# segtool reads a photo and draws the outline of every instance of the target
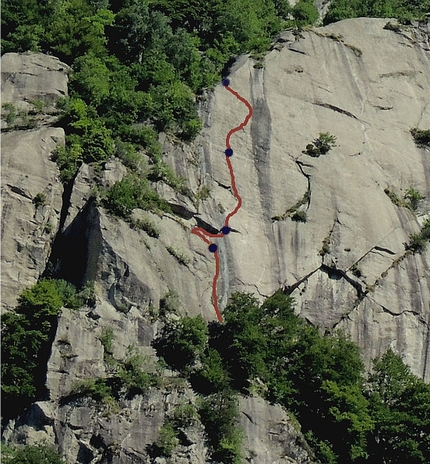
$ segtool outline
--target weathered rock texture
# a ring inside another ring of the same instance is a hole
[[[3,199],[2,220],[2,297],[4,307],[14,306],[19,292],[26,287],[34,284],[45,269],[50,252],[53,239],[58,230],[62,199],[62,186],[58,178],[59,173],[56,164],[48,158],[58,143],[64,142],[64,131],[60,128],[47,127],[38,130],[6,133],[2,136],[2,195]],[[41,204],[34,203],[34,199],[40,193]]]
[[[390,347],[402,354],[415,373],[430,380],[429,351],[430,286],[429,252],[413,255],[405,254],[405,244],[409,242],[409,234],[418,232],[430,206],[430,154],[428,149],[418,148],[409,132],[411,127],[430,128],[430,59],[427,28],[397,34],[384,28],[385,20],[358,19],[344,21],[294,37],[292,33],[283,33],[265,60],[264,69],[255,69],[251,60],[244,58],[238,61],[231,74],[231,84],[255,107],[251,125],[231,139],[235,153],[233,160],[239,190],[243,198],[243,207],[230,223],[237,231],[224,240],[221,249],[224,273],[220,288],[224,302],[231,291],[244,290],[267,296],[280,286],[292,292],[297,302],[297,311],[311,322],[324,328],[344,328],[363,349],[367,362]],[[204,205],[199,218],[217,228],[222,225],[223,215],[214,213],[218,201],[229,211],[234,205],[233,195],[222,186],[229,185],[228,172],[222,158],[225,133],[245,117],[246,109],[220,87],[204,108],[206,129],[201,141],[201,181],[211,188],[212,200]],[[314,159],[302,151],[321,131],[337,136],[336,146],[326,155]],[[394,204],[383,190],[388,189],[402,198],[411,186],[426,197],[416,213]],[[281,216],[303,198],[307,192],[310,199],[301,207],[306,213],[307,223],[271,219]],[[172,162],[185,174],[183,160],[176,156]],[[194,248],[204,254],[204,244],[194,239]]]
[[[2,220],[2,299],[4,308],[16,305],[16,298],[22,289],[34,284],[45,269],[50,254],[52,242],[58,230],[62,205],[62,186],[59,180],[59,172],[55,163],[50,160],[50,156],[59,142],[64,144],[64,132],[62,128],[46,127],[42,126],[34,130],[21,130],[4,133],[2,137],[2,197],[3,201]],[[67,94],[67,66],[56,58],[40,54],[27,54],[21,55],[12,53],[2,56],[2,105],[8,103],[26,113],[31,106],[30,101],[41,100],[53,104],[58,98]],[[39,201],[35,203],[34,199],[38,195]],[[38,120],[39,127],[43,121]]]
[[[416,147],[409,128],[430,129],[430,54],[428,24],[398,32],[383,29],[387,20],[355,19],[294,35],[288,31],[281,35],[260,67],[247,57],[239,58],[230,73],[231,86],[249,100],[255,110],[249,126],[232,136],[233,163],[243,207],[231,221],[232,232],[219,243],[221,270],[218,291],[222,309],[233,291],[249,291],[262,298],[282,287],[296,298],[298,314],[323,329],[343,328],[362,348],[367,364],[390,347],[400,353],[415,373],[429,381],[430,321],[430,253],[410,254],[406,249],[410,234],[418,232],[430,209],[430,150]],[[178,293],[182,314],[202,314],[207,320],[216,319],[210,296],[215,263],[204,242],[190,233],[195,224],[216,232],[224,223],[225,215],[236,206],[223,153],[226,133],[244,119],[247,109],[220,85],[200,104],[205,130],[194,144],[179,146],[162,137],[165,159],[196,193],[203,185],[210,188],[210,198],[195,202],[158,183],[156,187],[176,212],[161,217],[137,210],[134,215],[151,219],[161,231],[158,239],[111,216],[91,199],[91,166],[81,166],[68,202],[63,205],[63,222],[54,255],[59,270],[74,283],[94,280],[98,299],[96,307],[75,312],[64,311],[60,319],[47,374],[48,398],[32,406],[27,415],[9,426],[5,437],[14,441],[55,440],[71,462],[147,462],[147,446],[154,442],[166,414],[177,402],[194,400],[190,391],[153,390],[120,403],[121,412],[108,416],[89,400],[73,401],[69,396],[74,380],[107,376],[99,337],[104,326],[114,330],[116,358],[123,358],[129,345],[137,345],[152,363],[153,353],[150,344],[158,328],[154,320],[162,298],[170,289]],[[18,291],[37,280],[49,254],[51,235],[41,240],[40,225],[51,221],[53,234],[58,229],[61,188],[48,154],[55,145],[51,131],[62,134],[60,129],[43,128],[47,145],[43,150],[38,131],[5,134],[3,143],[9,147],[4,172],[3,294],[6,304],[12,305]],[[283,411],[255,398],[242,399],[240,421],[245,430],[245,447],[254,463],[310,462],[306,450]],[[197,426],[180,444],[176,462],[207,463],[202,429]],[[305,147],[324,131],[337,137],[336,145],[328,154],[315,158],[304,153]],[[386,191],[402,199],[411,186],[424,196],[416,212],[393,203]],[[125,169],[114,159],[101,181],[106,186],[123,176]],[[48,192],[47,206],[40,213],[30,201],[40,191]],[[306,212],[306,222],[295,222],[287,212],[301,201],[300,211]],[[34,137],[31,146],[12,156],[12,150]]]
[[[7,53],[2,58],[2,103],[11,103],[23,110],[29,110],[33,107],[32,102],[38,100],[53,104],[59,97],[63,97],[67,95],[67,87],[69,66],[59,60],[58,58],[37,53],[28,53],[24,54],[12,53]]]
[[[244,431],[245,440],[244,447],[247,453],[247,461],[253,464],[266,463],[277,464],[312,463],[308,446],[300,432],[295,429],[291,420],[283,409],[278,405],[270,405],[260,397],[248,397],[246,398],[241,398],[240,405],[241,414],[240,419],[240,424]]]
[[[300,37],[284,32],[267,56],[263,68],[254,67],[252,60],[242,56],[231,71],[231,85],[252,103],[254,112],[250,125],[233,136],[233,162],[243,207],[230,223],[234,231],[220,243],[221,273],[218,290],[222,307],[233,291],[250,291],[264,298],[281,286],[292,293],[297,302],[297,312],[322,329],[343,328],[362,346],[367,364],[390,347],[402,354],[415,373],[429,380],[429,303],[430,295],[429,252],[413,255],[405,253],[410,233],[418,233],[430,206],[430,157],[427,149],[417,147],[410,133],[411,127],[430,128],[429,92],[430,88],[430,59],[426,26],[397,33],[384,29],[385,20],[357,19],[306,32]],[[214,232],[223,225],[225,216],[236,204],[223,154],[225,134],[245,118],[246,108],[220,86],[201,106],[205,124],[205,131],[193,146],[175,147],[165,140],[165,158],[196,192],[202,186],[210,187],[210,198],[196,205],[166,188],[158,187],[181,217],[167,215],[153,219],[162,232],[158,239],[148,237],[143,231],[133,231],[124,223],[96,211],[89,235],[87,277],[98,281],[101,296],[118,308],[135,306],[141,310],[158,304],[160,298],[170,289],[178,291],[184,312],[210,319],[216,317],[210,300],[214,262],[204,243],[189,232],[194,225],[201,225]],[[314,158],[302,152],[321,132],[328,132],[337,137],[336,146],[326,155]],[[416,212],[393,203],[385,191],[389,191],[402,198],[411,186],[425,197]],[[299,208],[306,213],[306,223],[294,222],[285,213],[306,196],[308,200]],[[181,263],[167,250],[168,246],[184,258]]]

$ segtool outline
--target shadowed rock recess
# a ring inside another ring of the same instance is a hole
[[[343,329],[361,348],[368,368],[372,359],[392,347],[418,376],[430,381],[430,249],[414,254],[407,250],[410,235],[419,232],[430,211],[430,149],[415,145],[410,128],[430,129],[430,52],[428,24],[396,32],[384,29],[387,20],[361,18],[343,21],[297,34],[282,32],[261,66],[247,56],[239,57],[229,72],[230,85],[252,104],[254,112],[250,126],[232,136],[232,161],[243,206],[231,221],[232,232],[219,243],[221,270],[218,291],[221,310],[235,290],[254,293],[261,300],[281,288],[295,298],[297,314],[323,330]],[[108,368],[100,338],[107,327],[114,332],[113,358],[123,359],[130,344],[139,345],[149,366],[155,357],[151,344],[160,324],[153,318],[169,290],[178,293],[179,313],[216,320],[211,298],[214,261],[205,244],[189,232],[198,225],[214,233],[222,227],[226,213],[236,206],[224,157],[226,133],[244,119],[247,109],[219,85],[199,106],[205,127],[193,144],[178,145],[162,134],[163,158],[194,192],[208,186],[210,198],[194,203],[160,182],[154,187],[170,204],[174,214],[133,213],[150,218],[160,231],[157,239],[110,215],[92,199],[94,166],[82,165],[70,188],[63,190],[57,166],[49,158],[56,145],[64,143],[64,130],[52,125],[51,116],[39,117],[33,127],[7,131],[3,136],[2,285],[3,307],[14,307],[18,293],[38,280],[48,264],[77,285],[94,280],[97,302],[94,308],[62,311],[48,366],[46,385],[50,396],[32,405],[23,417],[10,423],[3,434],[8,441],[56,443],[71,462],[92,463],[168,462],[160,458],[150,462],[151,448],[167,415],[179,404],[196,402],[195,394],[186,383],[179,388],[167,384],[119,403],[119,411],[100,412],[92,399],[70,396],[75,380],[107,376]],[[285,412],[256,396],[240,399],[240,422],[245,432],[245,453],[253,463],[311,463],[313,458]],[[67,67],[52,56],[6,54],[2,59],[3,100],[24,109],[30,100],[46,95],[47,106],[67,92]],[[208,463],[203,426],[199,422],[182,430],[173,463]],[[309,156],[305,149],[323,132],[337,137],[334,148],[319,157]],[[97,181],[107,187],[123,177],[125,169],[118,159],[111,159]],[[411,187],[423,195],[416,210],[395,203],[387,192],[402,198]],[[44,202],[33,201],[39,193]]]

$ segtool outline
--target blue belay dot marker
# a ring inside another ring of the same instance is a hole
[[[221,232],[225,235],[229,234],[231,230],[231,228],[227,226],[223,226],[225,227],[222,227]]]
[[[218,248],[216,244],[210,244],[208,248],[209,248],[209,251],[214,253],[215,252],[216,252]]]
[[[223,79],[222,81],[222,85],[225,86],[229,86],[230,82],[229,79]]]
[[[231,148],[227,148],[225,151],[225,155],[228,157],[231,157],[233,154],[233,150]]]

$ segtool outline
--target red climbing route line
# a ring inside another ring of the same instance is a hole
[[[242,199],[239,194],[236,186],[234,173],[230,158],[226,157],[227,166],[228,166],[230,173],[232,189],[237,200],[237,204],[235,208],[232,212],[227,215],[225,222],[226,226],[228,226],[229,222],[229,221],[238,211],[242,205]]]
[[[222,238],[229,233],[230,233],[229,220],[238,212],[242,205],[242,199],[239,194],[236,186],[236,182],[233,167],[230,158],[233,154],[230,143],[231,136],[236,132],[244,128],[248,123],[253,113],[252,105],[237,92],[229,87],[230,82],[227,78],[222,81],[224,87],[240,101],[245,104],[248,109],[248,113],[243,122],[238,126],[230,130],[226,137],[226,148],[225,152],[227,165],[230,174],[232,190],[237,202],[236,208],[226,216],[225,225],[221,228],[220,233],[214,234],[207,231],[201,227],[196,227],[192,229],[191,233],[196,235],[202,239],[208,246],[210,251],[214,253],[216,267],[212,287],[212,297],[215,311],[219,322],[223,321],[218,305],[217,290],[217,283],[220,271],[220,259],[217,245],[211,242],[209,238]]]
[[[226,146],[227,148],[231,148],[230,143],[230,139],[233,133],[234,133],[242,129],[248,124],[249,120],[252,116],[253,111],[252,107],[248,101],[227,85],[224,87],[238,99],[247,106],[249,112],[242,124],[230,130],[226,137]]]

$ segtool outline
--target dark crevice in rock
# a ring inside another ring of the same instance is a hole
[[[293,52],[297,53],[307,56],[309,55],[307,53],[300,50],[299,50],[289,47],[288,50]]]
[[[389,249],[382,247],[378,246],[374,246],[373,249],[374,250],[376,250],[384,252],[391,255],[395,255],[396,253]]]
[[[7,184],[7,188],[8,186],[11,192],[21,196],[28,199],[31,199],[29,195],[26,192],[19,188],[13,185]]]
[[[426,377],[427,367],[429,361],[430,347],[430,325],[428,324],[427,336],[426,337],[424,349],[423,369],[422,373],[422,377],[425,378]]]
[[[212,225],[203,220],[197,216],[195,216],[195,221],[196,219],[197,226],[202,228],[208,232],[214,234],[218,234],[220,230],[219,228],[216,228]]]
[[[393,106],[386,106],[376,105],[372,105],[373,107],[378,109],[382,111],[386,111],[394,109],[393,108]]]
[[[95,457],[94,453],[93,452],[88,446],[81,442],[79,442],[79,449],[77,457],[77,464],[83,464],[87,463],[92,462]]]
[[[47,267],[44,273],[44,277],[52,277],[66,280],[74,284],[77,288],[81,288],[84,283],[88,280],[87,273],[89,250],[90,246],[88,236],[92,221],[94,220],[94,212],[95,208],[93,199],[89,200],[65,230],[62,230],[65,222],[70,204],[70,198],[73,185],[66,187],[63,196],[63,204],[60,216],[60,230],[55,237]]]
[[[241,411],[244,416],[247,417],[247,418],[252,424],[256,424],[255,423],[250,415],[243,411]]]
[[[336,224],[340,224],[340,222],[337,217],[334,221],[332,226],[328,234],[323,240],[321,249],[319,250],[319,254],[322,258],[322,265],[324,262],[324,257],[328,254],[330,254],[331,250],[330,251],[331,240]]]
[[[419,315],[418,313],[414,311],[406,310],[400,312],[396,312],[391,310],[383,305],[379,303],[378,303],[374,300],[380,307],[383,311],[389,314],[394,317],[397,317],[402,315],[406,313],[410,313],[416,316]]]
[[[344,279],[351,285],[356,289],[358,300],[362,300],[366,293],[363,289],[361,283],[353,279],[344,271],[340,269],[328,266],[329,265],[322,264],[320,270],[328,274],[329,278],[337,280]]]
[[[212,179],[217,185],[226,190],[232,191],[231,190],[231,186],[229,185],[224,184],[217,180],[213,178]]]
[[[357,120],[360,120],[355,115],[334,105],[328,104],[329,103],[316,102],[312,102],[314,105],[329,109]]]
[[[299,169],[302,174],[307,180],[307,190],[304,196],[304,200],[306,198],[307,205],[306,207],[306,211],[309,209],[311,200],[311,176],[304,171],[303,166],[307,166],[305,164],[297,160],[296,159],[296,164],[299,168]]]
[[[320,266],[293,284],[289,286],[285,286],[281,287],[281,291],[282,290],[284,294],[289,295],[296,289],[304,282],[308,280],[309,278],[310,277],[318,271],[320,270]]]
[[[195,212],[189,210],[186,206],[175,203],[173,203],[167,202],[173,213],[187,220],[188,220],[194,217],[195,213]]]
[[[63,232],[62,232],[70,206],[71,198],[72,193],[74,184],[74,179],[65,184],[63,189],[62,198],[62,204],[60,214],[58,231],[54,239],[51,250],[51,254],[44,272],[42,277],[55,277],[55,265],[58,261],[58,259],[62,252],[62,240]]]

